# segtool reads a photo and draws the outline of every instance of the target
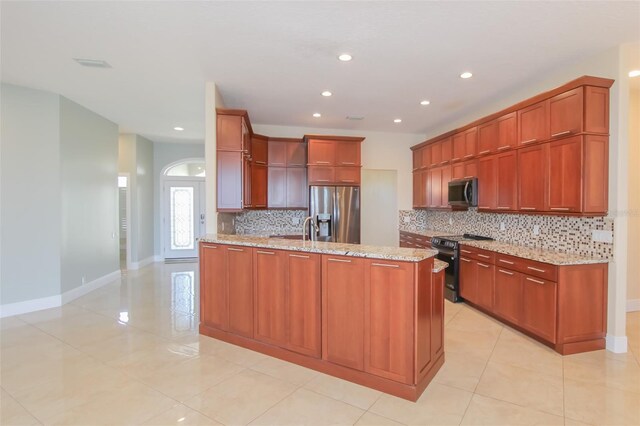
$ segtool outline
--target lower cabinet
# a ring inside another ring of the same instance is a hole
[[[481,306],[487,309],[493,309],[494,301],[494,288],[493,284],[494,280],[494,265],[487,263],[475,261],[476,269],[476,276],[477,280],[476,285],[476,303]]]
[[[533,277],[522,274],[522,316],[521,325],[530,331],[551,342],[556,342],[557,306],[557,284],[554,282]]]
[[[252,250],[247,247],[226,247],[227,265],[227,276],[229,316],[229,331],[248,337],[253,337],[254,326],[253,321],[254,308],[253,303],[254,290],[253,285]]]
[[[459,284],[459,289],[461,297],[473,303],[477,303],[477,266],[474,260],[462,257],[460,259]]]
[[[495,294],[494,299],[494,310],[495,314],[517,325],[521,324],[522,306],[522,285],[521,274],[518,272],[506,270],[507,269],[497,268],[495,275],[494,290]]]
[[[288,346],[291,350],[317,358],[321,357],[321,256],[317,254],[286,252],[287,303]]]
[[[255,303],[254,323],[255,338],[262,341],[280,346],[286,346],[287,342],[286,317],[286,298],[285,253],[278,250],[254,249]]]

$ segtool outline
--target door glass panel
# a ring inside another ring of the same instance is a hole
[[[175,272],[171,273],[172,293],[172,310],[182,314],[191,315],[195,315],[195,275],[193,271],[187,271],[183,272]]]
[[[194,191],[193,187],[170,187],[170,240],[171,250],[193,250],[195,242],[194,229]]]

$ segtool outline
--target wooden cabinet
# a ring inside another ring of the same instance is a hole
[[[432,163],[432,145],[426,145],[422,150],[422,160],[421,160],[423,167],[431,167]]]
[[[361,148],[360,144],[364,138],[332,136],[323,137],[317,136],[304,136],[308,143],[308,162],[309,168],[308,179],[310,185],[360,185]]]
[[[431,145],[431,156],[430,167],[434,167],[439,166],[442,160],[442,143],[443,142],[439,141],[432,144]]]
[[[287,313],[286,306],[286,273],[285,266],[286,258],[284,252],[278,250],[254,249],[254,272],[255,280],[254,284],[255,304],[254,323],[255,338],[262,341],[280,346],[286,346],[287,342],[286,317]]]
[[[353,142],[340,141],[336,142],[335,155],[335,166],[361,166],[361,155],[360,151],[361,147],[360,142]]]
[[[608,166],[609,140],[608,136],[594,135],[589,135],[584,137],[584,159],[582,173],[583,197],[583,205],[582,212],[587,213],[606,214],[608,207]]]
[[[247,126],[245,122],[245,118],[241,115],[235,114],[228,115],[223,113],[218,112],[217,117],[217,149],[227,151],[245,151],[247,143]]]
[[[360,185],[361,181],[361,171],[360,167],[335,167],[335,183],[343,185]]]
[[[252,163],[255,165],[259,165],[266,166],[268,163],[268,138],[264,136],[260,135],[253,135],[252,139],[251,148],[251,153]]]
[[[494,264],[477,261],[474,261],[476,270],[476,303],[482,307],[489,310],[493,309],[494,299]]]
[[[307,169],[298,167],[290,167],[286,169],[286,207],[290,209],[308,209],[308,204],[307,199],[308,195],[307,176]]]
[[[206,244],[200,246],[200,302],[201,322],[208,327],[218,328],[224,330],[228,329],[229,321],[226,252],[226,247],[222,246]]]
[[[268,167],[268,208],[287,208],[287,201],[286,197],[287,193],[287,173],[288,169],[285,167]]]
[[[364,313],[365,317],[364,340],[364,370],[373,374],[403,383],[411,383],[415,380],[413,376],[414,296],[414,263],[377,260],[365,260],[365,306]]]
[[[440,208],[449,208],[448,199],[448,187],[449,183],[452,179],[451,178],[451,166],[445,166],[440,169],[440,181],[441,185],[440,198]]]
[[[280,141],[274,138],[270,138],[268,144],[268,165],[278,167],[286,167],[287,163],[287,149],[288,143],[285,141]]]
[[[523,298],[523,291],[521,273],[497,267],[495,272],[494,291],[494,306],[493,310],[496,315],[512,323],[517,325],[521,323]]]
[[[287,167],[306,167],[307,163],[307,144],[300,140],[294,140],[288,142],[286,146],[286,163]]]
[[[331,140],[324,140],[308,139],[308,165],[323,166],[331,166],[335,165],[335,151],[336,149],[335,142]]]
[[[491,210],[496,209],[497,201],[497,172],[496,167],[497,159],[496,156],[484,157],[478,160],[478,210]]]
[[[478,155],[488,154],[496,150],[498,146],[498,122],[499,121],[495,120],[488,123],[478,126]]]
[[[452,164],[452,174],[451,176],[452,180],[459,179],[469,179],[478,176],[477,160],[471,160],[460,163]]]
[[[442,174],[440,169],[428,169],[428,176],[429,188],[427,200],[428,202],[428,207],[435,208],[440,208],[442,204]]]
[[[321,256],[317,254],[286,252],[287,262],[286,280],[287,284],[286,310],[287,314],[288,348],[294,351],[317,358],[321,357]]]
[[[253,286],[252,249],[245,247],[226,247],[226,272],[228,293],[229,331],[247,337],[253,337],[253,323],[254,316],[253,294]]]
[[[364,370],[364,259],[339,256],[322,256],[322,347],[323,359],[331,362],[358,370]]]
[[[413,202],[413,208],[421,208],[426,207],[424,198],[423,193],[422,178],[422,174],[426,172],[418,171],[414,171],[412,175],[413,180],[413,184],[412,188],[413,194],[412,198]]]
[[[219,211],[241,211],[243,208],[243,178],[244,166],[243,153],[240,151],[217,151],[217,207]]]
[[[459,284],[460,296],[473,303],[476,303],[477,299],[477,266],[475,261],[466,257],[461,257],[460,259]]]
[[[327,166],[308,166],[308,176],[309,184],[311,185],[315,184],[320,185],[328,185],[335,182],[335,167]]]
[[[451,161],[453,153],[452,146],[452,139],[453,138],[449,137],[444,139],[441,143],[441,164],[445,164]]]
[[[516,211],[518,203],[517,199],[518,189],[517,183],[518,173],[518,159],[516,150],[496,155],[496,210]]]
[[[413,151],[412,150],[413,171],[421,170],[424,166],[422,162],[422,156],[424,148],[420,148]]]
[[[458,161],[462,160],[465,156],[466,152],[465,133],[460,131],[452,136],[452,152],[453,152],[451,161]]]
[[[555,96],[549,100],[549,126],[551,138],[561,137],[581,132],[583,127],[583,87],[577,88]]]
[[[500,151],[516,147],[518,143],[517,124],[517,114],[515,111],[505,115],[497,119],[498,133],[498,141],[496,149]]]
[[[548,113],[549,103],[548,99],[525,108],[518,110],[519,145],[523,145],[548,140],[550,135],[549,130],[549,115]]]
[[[582,163],[583,159],[582,140],[582,136],[578,136],[553,142],[549,144],[546,176],[547,178],[548,207],[550,211],[557,212],[577,212],[581,210],[582,204]]]
[[[604,87],[585,86],[584,91],[584,95],[585,99],[584,104],[584,131],[591,133],[598,133],[602,135],[608,135],[609,131],[609,89]]]
[[[519,196],[518,209],[524,211],[545,211],[547,207],[546,198],[546,175],[545,171],[547,167],[547,144],[543,145],[538,145],[518,150],[518,165],[519,169],[518,178],[518,192]]]
[[[268,168],[264,165],[253,164],[251,167],[251,175],[250,196],[251,206],[258,209],[263,208],[267,208],[268,188]]]
[[[469,129],[464,132],[465,144],[465,153],[463,159],[467,159],[473,157],[477,154],[478,150],[477,145],[477,126]]]
[[[556,343],[557,305],[557,283],[530,276],[522,275],[522,319],[521,326],[550,342]]]

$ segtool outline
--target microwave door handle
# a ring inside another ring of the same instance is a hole
[[[468,191],[468,187],[470,182],[468,180],[465,184],[464,191],[463,190],[465,200],[468,206],[469,202]]]

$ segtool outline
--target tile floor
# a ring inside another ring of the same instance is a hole
[[[197,334],[197,273],[195,264],[156,264],[126,275],[121,281],[108,285],[63,307],[1,320],[0,345],[1,425],[59,424],[236,425],[356,424],[361,425],[535,425],[640,425],[640,311],[628,315],[629,354],[614,354],[602,351],[564,357],[464,305],[446,304],[446,363],[417,403],[412,403]]]

